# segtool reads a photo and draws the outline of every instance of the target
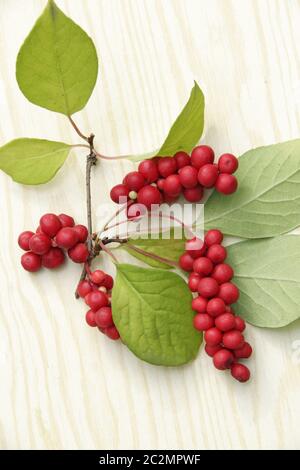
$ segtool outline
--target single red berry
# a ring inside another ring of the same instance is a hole
[[[124,184],[118,184],[112,188],[110,192],[110,196],[113,201],[114,202],[118,204],[123,204],[127,202],[129,195],[129,188]]]
[[[204,256],[204,255],[206,251],[206,246],[204,242],[201,239],[197,237],[193,237],[192,239],[186,241],[185,246],[186,251],[195,259]]]
[[[238,166],[238,159],[233,155],[229,153],[220,156],[218,162],[218,168],[220,173],[226,173],[231,174],[235,172],[237,170]]]
[[[198,286],[198,291],[202,297],[209,298],[214,297],[218,294],[219,288],[219,286],[217,282],[213,279],[209,277],[205,277],[201,279],[200,280]]]
[[[178,196],[181,192],[182,188],[179,175],[175,174],[172,174],[167,177],[164,182],[164,193],[171,196]]]
[[[213,357],[213,362],[215,367],[220,370],[224,370],[229,369],[231,365],[234,360],[234,357],[232,353],[226,349],[223,348],[216,352]]]
[[[236,358],[239,359],[246,359],[250,357],[252,353],[252,349],[251,345],[247,342],[245,342],[242,347],[235,350],[234,353]]]
[[[39,225],[36,230],[36,233],[43,233],[41,228],[40,225]]]
[[[61,223],[62,227],[73,227],[75,225],[75,221],[74,220],[71,216],[64,214],[59,214],[58,217]]]
[[[98,310],[102,307],[106,307],[108,305],[108,301],[107,296],[106,294],[100,291],[92,291],[85,296],[85,302],[93,311],[97,311]]]
[[[224,173],[220,173],[218,177],[215,186],[216,190],[221,193],[227,195],[234,193],[237,190],[238,184],[236,177],[233,175]]]
[[[55,236],[60,229],[61,229],[62,225],[58,217],[54,214],[49,213],[51,214],[46,214],[41,217],[40,222],[40,227],[42,231],[43,232],[51,238]]]
[[[60,247],[65,249],[69,249],[79,242],[79,237],[77,231],[72,227],[65,227],[61,229],[60,229],[55,238],[56,244]]]
[[[222,339],[222,334],[216,327],[212,327],[205,332],[204,337],[206,343],[211,346],[215,346],[221,343]]]
[[[22,255],[21,260],[22,267],[27,271],[31,272],[35,272],[39,270],[41,266],[41,256],[40,256],[35,253],[31,252],[27,252]]]
[[[207,276],[208,275],[212,272],[213,268],[213,265],[210,259],[206,257],[200,257],[196,259],[195,260],[193,264],[193,270],[197,273]]]
[[[23,251],[28,251],[30,250],[29,246],[29,242],[32,237],[33,235],[34,237],[34,232],[30,231],[25,231],[21,233],[18,238],[18,243],[21,249],[25,250]]]
[[[222,263],[225,259],[227,255],[227,251],[226,248],[221,245],[217,244],[214,244],[209,247],[207,251],[207,257],[215,264]]]
[[[199,169],[201,167],[206,164],[212,164],[214,160],[214,152],[212,148],[208,146],[204,145],[201,145],[194,148],[191,154],[191,162],[194,167]]]
[[[79,242],[83,243],[87,240],[88,236],[88,232],[87,228],[83,225],[78,224],[80,225],[75,225],[73,228],[73,230],[77,233]]]
[[[164,185],[165,179],[163,178],[159,178],[161,179],[158,179],[156,183],[159,190],[163,191],[164,189]]]
[[[90,310],[86,313],[86,317],[85,318],[88,325],[92,327],[96,327],[97,325],[96,321],[95,320],[95,312],[94,312],[91,310]]]
[[[207,354],[211,357],[213,357],[216,353],[218,351],[222,349],[222,347],[221,345],[217,345],[213,346],[206,344],[205,346],[205,350]]]
[[[144,176],[139,172],[135,171],[134,171],[127,174],[124,179],[124,183],[128,188],[130,191],[134,191],[138,192],[146,183]]]
[[[198,182],[203,186],[207,188],[212,188],[215,184],[218,177],[218,169],[215,165],[211,164],[206,164],[200,168],[198,172]]]
[[[142,204],[149,209],[150,209],[152,205],[159,205],[161,201],[161,195],[159,191],[156,187],[149,185],[145,185],[138,193],[137,200],[139,204]]]
[[[179,196],[180,195],[172,196],[167,194],[163,194],[162,197],[162,202],[169,204],[170,204],[177,200]]]
[[[233,269],[228,264],[222,263],[215,266],[211,275],[219,284],[222,284],[230,281],[232,278],[234,274]]]
[[[222,331],[227,331],[231,330],[235,328],[235,316],[230,313],[223,313],[216,318],[215,323],[216,327]]]
[[[100,270],[95,270],[95,271],[89,274],[89,277],[90,281],[99,286],[103,285],[103,282],[106,276],[106,274],[104,271]]]
[[[224,333],[222,342],[223,342],[224,347],[228,348],[229,349],[238,349],[238,348],[243,346],[244,342],[244,337],[239,330],[231,330]]]
[[[110,307],[104,306],[106,307],[101,307],[100,309],[95,312],[95,323],[96,321],[98,327],[103,328],[107,328],[114,325],[113,324],[112,311]]]
[[[83,298],[89,293],[93,290],[92,286],[89,281],[85,280],[81,280],[83,281],[80,281],[77,288],[77,292],[80,297]]]
[[[159,159],[158,164],[158,170],[161,176],[165,178],[177,172],[177,166],[176,159],[172,157],[164,157]]]
[[[83,243],[77,243],[76,245],[68,250],[68,255],[71,260],[76,263],[83,263],[88,259],[89,253],[87,246]]]
[[[188,165],[180,169],[179,173],[179,177],[181,185],[185,188],[193,188],[197,186],[198,184],[198,170],[192,166]]]
[[[29,247],[31,251],[39,255],[42,255],[47,253],[51,247],[51,240],[47,235],[43,233],[39,233],[32,236],[29,242]]]
[[[198,285],[201,278],[201,275],[195,272],[192,272],[189,276],[188,284],[189,288],[192,292],[197,292],[198,288]]]
[[[107,274],[106,275],[102,283],[102,286],[106,288],[107,290],[111,290],[113,288],[114,282],[114,281],[111,275]]]
[[[219,297],[223,299],[226,304],[229,305],[236,302],[238,300],[239,296],[239,291],[235,284],[234,284],[230,282],[227,282],[220,285],[219,296]]]
[[[42,256],[42,266],[48,269],[54,269],[58,267],[63,264],[65,260],[65,256],[63,251],[60,248],[56,247],[52,247],[47,253]]]
[[[193,270],[193,264],[194,260],[192,256],[187,252],[186,252],[182,254],[179,259],[179,264],[181,268],[183,270],[188,272]]]
[[[151,183],[156,181],[159,177],[159,174],[156,162],[155,163],[154,159],[148,159],[150,160],[145,160],[140,163],[138,167],[138,170],[143,176],[146,179],[147,183]]]
[[[206,311],[207,303],[208,303],[207,299],[200,296],[194,298],[191,305],[193,310],[198,312],[201,313],[205,313]]]
[[[235,318],[235,329],[236,329],[241,332],[243,332],[245,330],[246,326],[245,322],[241,317],[237,316]]]
[[[245,382],[249,380],[250,376],[250,372],[248,368],[245,365],[237,363],[234,363],[231,367],[231,375],[237,380],[241,382]]]
[[[177,168],[180,169],[190,164],[190,157],[186,152],[180,151],[174,155],[177,165]]]
[[[208,314],[204,313],[200,313],[196,315],[195,314],[193,321],[194,328],[200,331],[205,331],[213,327],[214,325],[214,320]]]
[[[188,189],[184,189],[183,194],[185,198],[188,202],[194,203],[198,202],[202,199],[203,195],[203,189],[200,185],[196,186],[196,187]]]
[[[220,230],[214,229],[212,229],[207,232],[204,238],[204,240],[208,248],[209,246],[216,244],[221,244],[223,240],[223,234]]]
[[[218,297],[214,297],[208,301],[207,308],[207,313],[212,316],[215,317],[216,317],[223,314],[225,311],[225,305],[224,301],[220,298]]]
[[[110,326],[112,327],[105,328],[104,331],[105,335],[108,337],[113,340],[118,340],[120,337],[120,335],[116,327],[114,326]]]

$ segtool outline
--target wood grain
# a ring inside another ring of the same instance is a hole
[[[198,449],[300,448],[299,426],[300,414],[299,388],[300,382],[300,366],[294,349],[300,340],[300,322],[277,331],[248,327],[248,336],[256,349],[251,364],[253,379],[247,386],[236,383],[227,375],[215,371],[203,353],[190,365],[175,369],[159,368],[141,362],[121,345],[109,341],[84,324],[84,303],[74,300],[73,293],[80,267],[74,265],[54,273],[44,271],[36,275],[27,275],[19,266],[20,251],[16,245],[17,233],[35,227],[41,214],[48,211],[72,213],[80,223],[85,221],[84,192],[84,154],[78,149],[53,181],[41,187],[22,187],[1,173],[0,200],[1,226],[0,237],[1,333],[0,350],[0,437],[2,449]],[[299,56],[300,30],[300,2],[294,0],[57,0],[58,4],[93,37],[101,60],[98,84],[86,109],[74,117],[84,132],[95,131],[98,148],[107,155],[144,152],[159,147],[172,121],[186,100],[194,79],[199,82],[206,95],[206,141],[218,151],[232,151],[238,154],[252,147],[299,137],[300,98]],[[15,60],[19,47],[45,4],[43,0],[0,0],[1,13],[0,18],[0,145],[18,136],[33,136],[78,143],[78,138],[65,118],[32,105],[21,94],[15,81]],[[95,214],[100,203],[109,200],[109,190],[133,165],[128,162],[117,163],[108,162],[98,165],[94,174],[93,194]],[[103,266],[112,272],[110,262],[105,257]]]

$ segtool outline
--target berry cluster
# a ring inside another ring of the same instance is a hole
[[[181,151],[177,153],[172,157],[157,157],[143,161],[139,164],[138,171],[131,172],[126,175],[122,183],[113,187],[110,193],[111,199],[116,203],[123,203],[127,201],[137,201],[138,204],[145,206],[148,210],[153,205],[161,204],[163,202],[173,202],[182,194],[186,200],[193,203],[198,202],[202,199],[204,192],[204,188],[211,188],[215,187],[217,191],[226,195],[230,194],[236,191],[238,183],[236,177],[232,175],[238,167],[238,160],[233,154],[225,154],[221,155],[217,163],[214,163],[215,156],[212,148],[205,145],[201,145],[194,148],[190,156],[186,153]]]
[[[216,368],[220,370],[231,369],[232,376],[241,382],[247,381],[250,376],[250,371],[246,366],[238,362],[241,359],[249,358],[252,352],[250,344],[245,341],[242,333],[245,328],[245,321],[240,317],[235,315],[231,305],[237,301],[239,296],[239,291],[235,284],[230,281],[234,275],[232,267],[224,262],[227,255],[226,248],[222,245],[223,235],[220,230],[210,230],[205,235],[204,242],[196,237],[186,242],[186,252],[180,256],[179,263],[181,268],[190,273],[188,284],[191,291],[198,294],[192,301],[192,309],[197,312],[194,318],[194,327],[200,331],[204,331],[205,347],[206,353],[213,358],[213,362]]]
[[[86,321],[89,326],[94,327],[98,327],[99,330],[112,340],[116,340],[120,338],[119,333],[113,322],[111,304],[111,292],[114,282],[112,277],[101,270],[96,270],[92,272],[88,271],[88,279],[80,281],[77,288],[77,292],[80,297],[84,299],[86,304],[90,307],[86,314]]]
[[[84,263],[87,259],[89,255],[88,249],[85,242],[88,236],[88,231],[86,227],[82,225],[75,225],[74,219],[71,216],[64,214],[57,215],[53,214],[46,214],[41,217],[39,225],[35,233],[31,231],[26,231],[21,233],[18,238],[18,244],[26,253],[21,256],[21,263],[24,269],[31,272],[36,272],[42,267],[53,269],[58,267],[64,263],[65,259],[65,255],[64,250],[67,250],[69,258],[76,263]]]

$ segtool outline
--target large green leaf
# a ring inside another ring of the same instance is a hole
[[[38,139],[21,138],[12,141],[0,148],[0,169],[12,177],[13,181],[29,185],[35,185],[45,183],[53,178],[66,159],[71,147],[65,143]]]
[[[117,267],[117,275],[112,297],[112,307],[114,321],[120,333],[122,340],[133,353],[141,359],[154,365],[176,366],[184,364],[195,358],[202,341],[202,335],[193,328],[193,318],[194,314],[191,308],[192,296],[186,284],[181,277],[171,272],[153,269],[146,269],[120,263]]]
[[[228,249],[228,261],[234,268],[235,275],[234,281],[240,290],[240,296],[235,310],[249,322],[256,326],[274,328],[285,326],[300,317],[300,236],[294,235],[288,235],[275,238],[260,240],[249,240],[232,245]]]
[[[87,102],[92,92],[97,78],[98,66],[97,54],[93,43],[89,36],[75,23],[62,12],[53,1],[49,0],[47,5],[20,49],[17,60],[16,73],[19,87],[28,100],[37,105],[66,115],[70,115],[82,109]]]
[[[227,196],[214,192],[205,205],[205,225],[206,229],[217,227],[226,234],[246,238],[260,238],[269,237],[285,233],[298,226],[300,222],[299,216],[300,210],[300,139],[259,148],[246,152],[239,160],[239,168],[236,175],[239,181],[238,191],[233,195]]]

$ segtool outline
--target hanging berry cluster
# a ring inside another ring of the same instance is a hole
[[[179,260],[180,267],[185,271],[190,272],[188,284],[191,291],[198,294],[192,301],[192,309],[197,312],[194,318],[194,327],[198,330],[204,332],[205,348],[206,353],[213,358],[214,366],[220,370],[231,369],[232,376],[241,382],[247,381],[250,376],[250,371],[246,366],[238,362],[241,359],[249,358],[252,352],[250,344],[245,341],[242,333],[245,328],[245,321],[240,317],[235,315],[231,305],[237,301],[239,296],[239,291],[235,284],[230,281],[234,275],[232,267],[224,262],[227,255],[226,248],[222,245],[223,235],[220,230],[210,230],[205,234],[204,242],[195,238],[186,242],[186,252],[182,254]]]

